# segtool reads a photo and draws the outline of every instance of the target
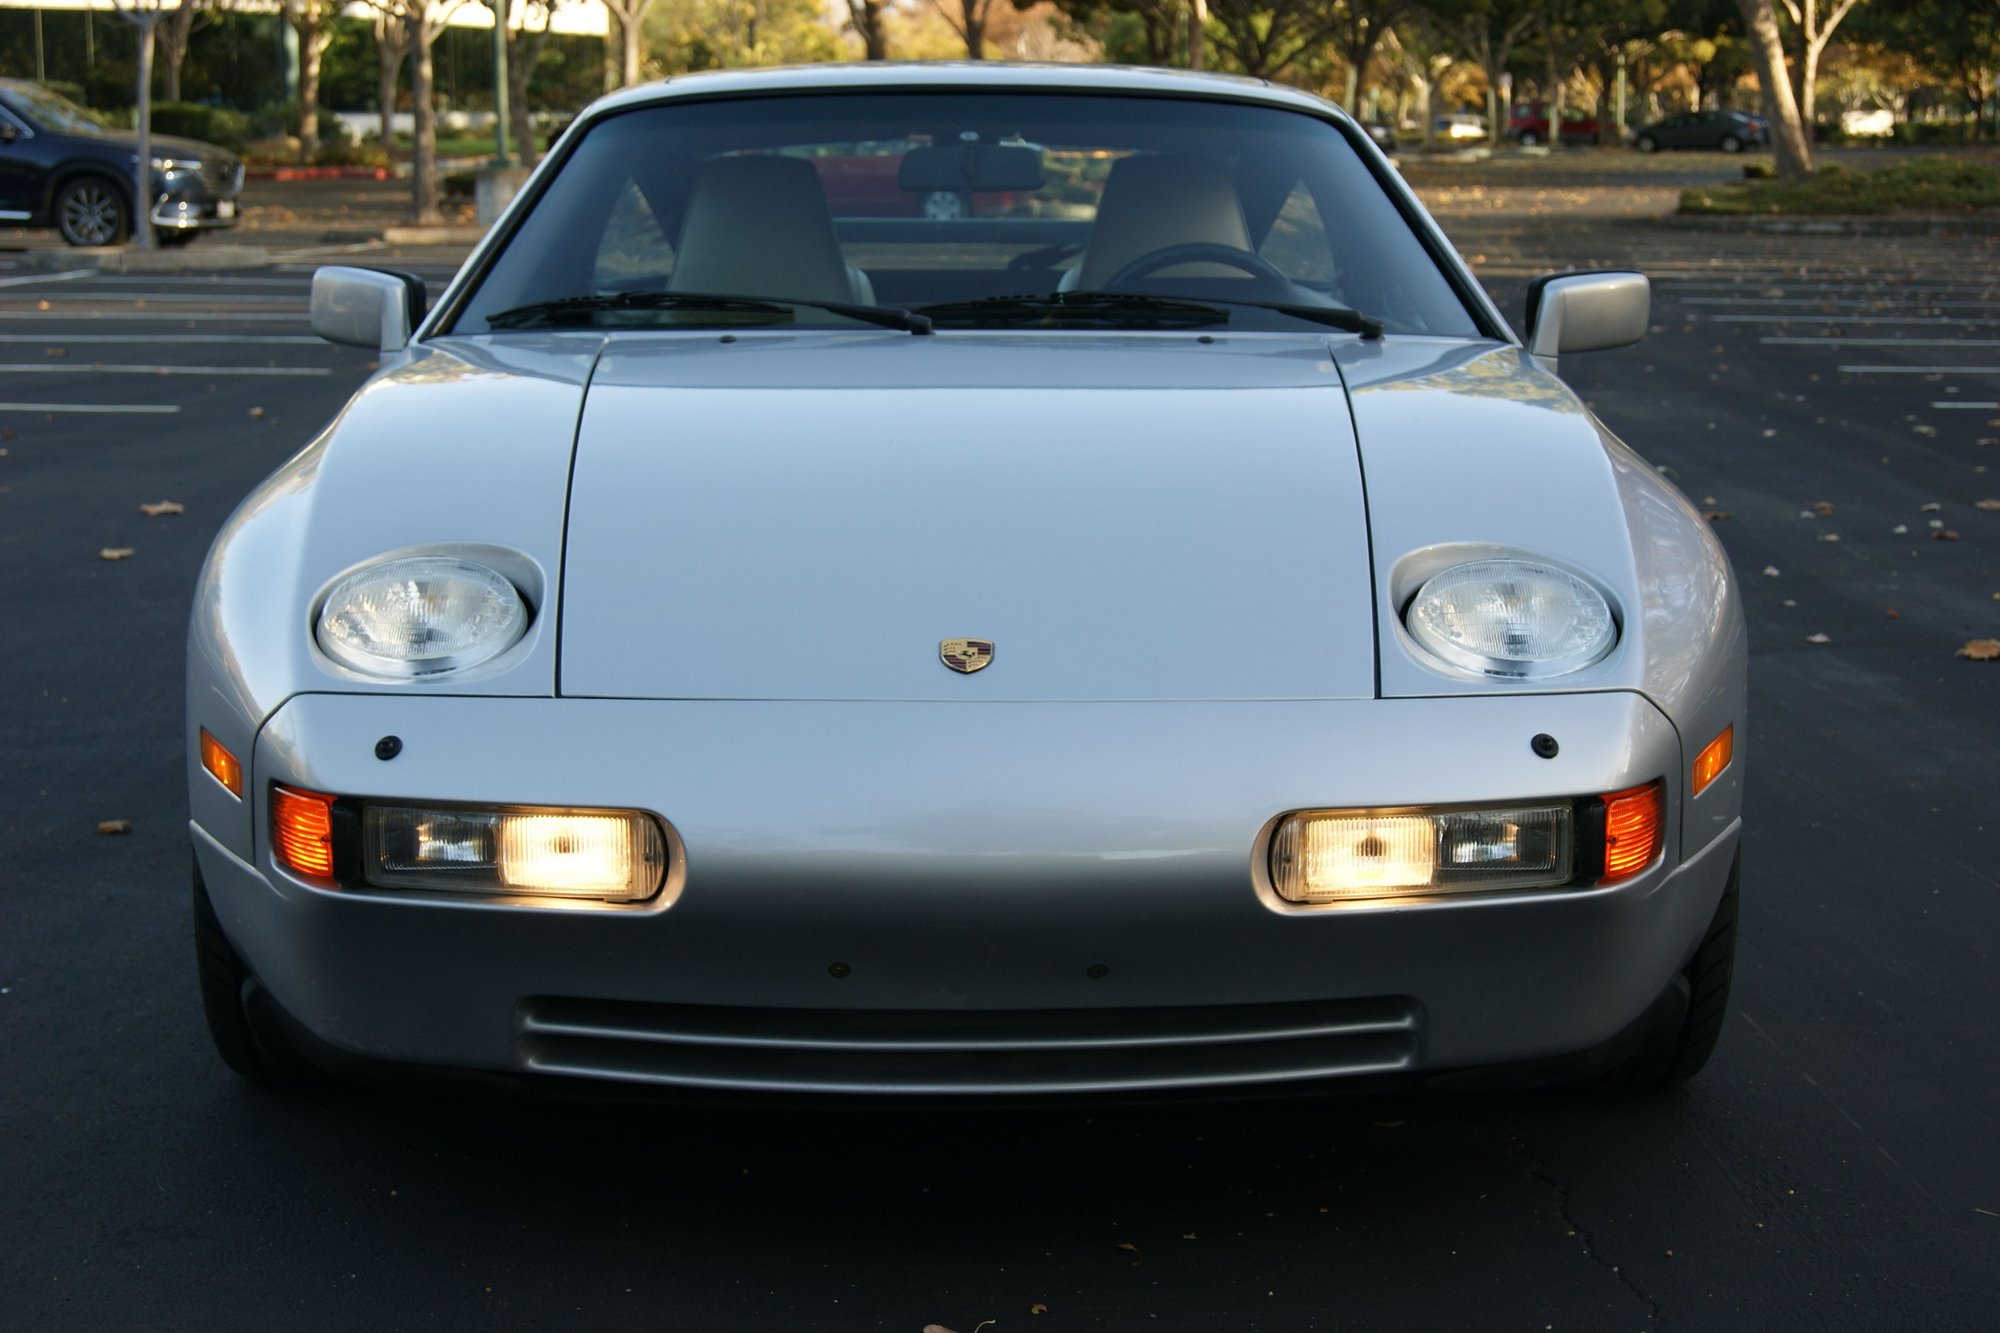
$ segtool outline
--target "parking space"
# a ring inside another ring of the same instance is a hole
[[[11,649],[0,683],[0,828],[11,870],[0,942],[0,1038],[21,1076],[0,1109],[12,1193],[27,1201],[0,1289],[25,1326],[207,1326],[219,1281],[239,1323],[656,1327],[669,1308],[696,1328],[974,1326],[985,1320],[1170,1329],[1980,1328],[2000,1261],[2000,1113],[1991,1100],[2000,842],[1987,777],[2000,762],[1994,666],[1955,658],[1960,642],[2000,634],[2000,514],[1977,507],[2000,489],[2000,238],[1752,237],[1620,224],[1463,220],[1452,235],[1516,320],[1527,278],[1552,269],[1637,266],[1656,278],[1652,337],[1636,348],[1570,360],[1563,373],[1606,422],[1708,513],[1743,583],[1753,645],[1742,965],[1720,1054],[1690,1092],[1661,1101],[1567,1094],[1162,1112],[1118,1110],[952,1118],[521,1104],[489,1091],[413,1096],[400,1089],[245,1095],[208,1052],[188,965],[181,652],[192,581],[212,534],[249,487],[312,437],[370,371],[372,355],[319,342],[306,325],[311,256],[250,272],[145,277],[0,270],[0,601]],[[439,291],[458,256],[374,249],[340,255],[413,268]],[[337,1315],[298,1305],[308,1291],[338,1292]],[[130,819],[131,835],[99,836],[103,819]]]

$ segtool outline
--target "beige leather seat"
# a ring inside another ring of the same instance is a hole
[[[748,155],[709,159],[696,170],[676,252],[670,290],[725,295],[874,304],[874,293],[865,273],[843,261],[819,174],[807,160],[773,155]]]
[[[1239,196],[1227,164],[1212,158],[1180,154],[1134,155],[1117,161],[1108,175],[1094,226],[1080,263],[1066,274],[1060,286],[1065,290],[1095,290],[1132,261],[1162,248],[1191,243],[1213,243],[1247,251],[1253,250]],[[1193,263],[1160,270],[1164,276],[1243,277],[1241,270],[1218,264]]]

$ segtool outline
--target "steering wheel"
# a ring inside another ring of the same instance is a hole
[[[1114,290],[1165,269],[1188,263],[1204,262],[1225,265],[1271,284],[1278,290],[1289,290],[1292,282],[1282,271],[1254,252],[1223,244],[1198,242],[1180,244],[1153,250],[1128,262],[1102,284],[1104,290]]]

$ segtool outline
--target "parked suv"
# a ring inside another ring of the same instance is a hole
[[[55,228],[71,246],[99,246],[119,243],[131,233],[133,169],[137,145],[135,134],[105,126],[91,112],[33,82],[0,78],[0,224]],[[153,197],[148,208],[159,238],[169,244],[186,242],[204,230],[235,226],[243,169],[239,158],[214,144],[156,134],[151,139]]]

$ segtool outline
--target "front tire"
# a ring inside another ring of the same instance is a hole
[[[1531,147],[1536,146],[1541,142],[1538,134],[1531,130],[1525,130],[1520,133],[1517,140],[1519,145],[1523,147]]]
[[[251,1027],[245,999],[250,973],[224,933],[205,888],[198,863],[193,870],[193,920],[196,957],[202,1004],[208,1030],[218,1055],[230,1070],[246,1079],[269,1080],[276,1072]]]
[[[1632,1060],[1623,1079],[1614,1080],[1629,1086],[1667,1088],[1690,1080],[1702,1070],[1714,1052],[1722,1032],[1733,975],[1739,910],[1740,852],[1732,865],[1720,902],[1694,954],[1675,982],[1686,986],[1688,998],[1682,1021],[1671,1035],[1656,1042]]]
[[[1723,153],[1733,154],[1742,152],[1745,146],[1742,140],[1734,134],[1723,136],[1718,146]]]
[[[78,247],[99,247],[119,244],[130,234],[131,211],[123,190],[107,178],[95,175],[85,175],[71,179],[58,190],[51,205],[57,231],[68,244]]]
[[[1636,150],[1645,154],[1650,154],[1656,152],[1659,146],[1657,141],[1652,135],[1640,135],[1634,144]]]

